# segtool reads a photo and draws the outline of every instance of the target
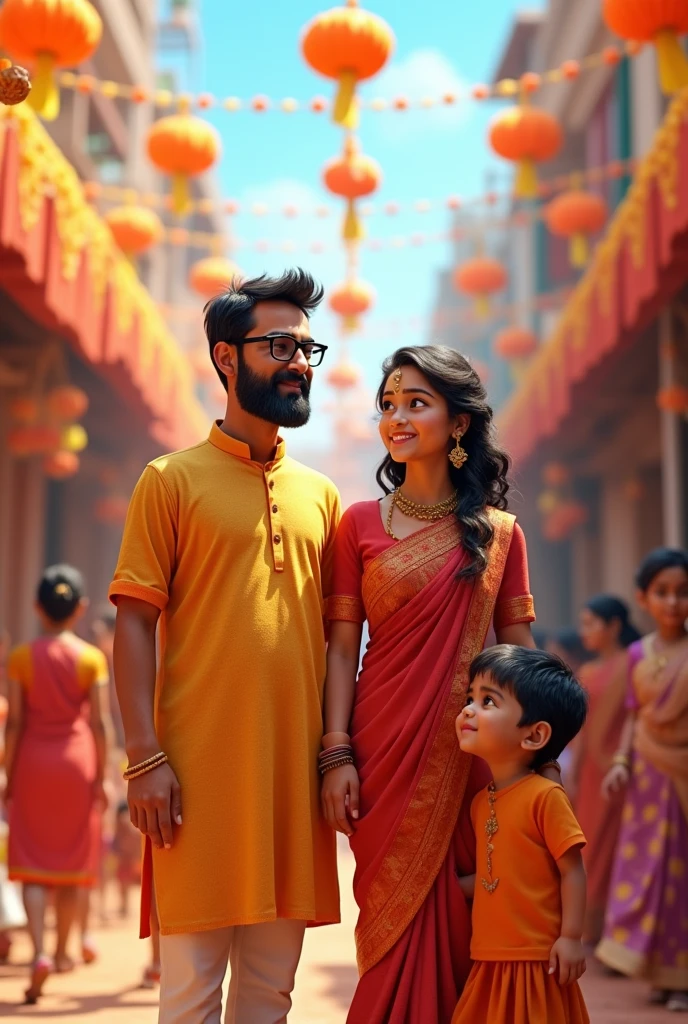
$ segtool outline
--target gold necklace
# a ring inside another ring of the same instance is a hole
[[[496,792],[494,781],[491,781],[488,785],[487,789],[490,812],[485,824],[485,832],[487,836],[487,872],[490,880],[481,877],[481,882],[485,890],[490,894],[493,894],[499,883],[499,878],[493,879],[492,874],[492,854],[494,850],[494,846],[492,840],[499,828],[495,810]]]
[[[391,528],[393,513],[396,505],[402,514],[408,517],[423,521],[435,522],[445,518],[450,514],[454,512],[458,504],[458,491],[455,490],[451,496],[441,502],[429,505],[419,504],[404,496],[399,486],[392,494],[386,524],[386,531],[393,539],[398,540]]]
[[[669,654],[666,653],[667,650],[672,651],[680,648],[685,643],[686,637],[682,638],[674,644],[665,645],[664,651],[658,650],[658,638],[656,635],[652,638],[651,645],[651,652],[653,664],[652,668],[652,672],[655,679],[666,669],[669,664]]]

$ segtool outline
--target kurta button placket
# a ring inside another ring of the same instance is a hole
[[[279,516],[279,506],[274,499],[275,482],[273,478],[268,479],[269,474],[274,470],[274,464],[270,463],[265,468],[265,472],[267,487],[269,526],[271,533],[271,542],[275,572],[280,572],[284,570],[284,547],[282,542],[281,527]]]

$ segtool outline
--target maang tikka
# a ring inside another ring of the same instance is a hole
[[[468,458],[468,454],[465,449],[461,446],[461,441],[463,434],[460,430],[456,430],[452,435],[456,440],[456,445],[449,453],[448,457],[454,467],[459,469],[464,465]]]

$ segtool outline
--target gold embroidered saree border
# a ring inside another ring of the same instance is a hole
[[[455,518],[451,517],[422,530],[388,549],[371,561],[364,571],[362,585],[363,598],[370,626],[372,630],[422,590],[445,565],[460,544],[460,534]]]
[[[670,966],[659,963],[653,963],[652,958],[642,953],[630,949],[621,943],[609,938],[603,938],[595,950],[595,955],[605,966],[631,977],[645,978],[656,988],[664,988],[675,991],[684,991],[688,986],[688,952],[678,952],[676,957],[681,957],[683,961],[682,966]]]
[[[494,616],[494,626],[496,630],[515,624],[535,621],[534,598],[529,594],[500,601],[496,604]]]
[[[366,615],[363,603],[359,598],[341,595],[332,595],[326,599],[326,619],[329,621],[348,621],[358,623],[363,623],[366,619]]]
[[[470,663],[482,648],[492,617],[512,537],[515,518],[508,513],[490,510],[494,533],[487,569],[476,581],[460,642],[457,663],[450,695],[422,775],[402,821],[367,895],[364,920],[363,909],[356,931],[357,959],[361,975],[373,967],[396,943],[421,908],[446,856],[456,824],[470,769],[470,758],[460,751],[455,734],[455,718],[461,709]]]

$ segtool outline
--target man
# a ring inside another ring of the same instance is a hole
[[[325,639],[322,615],[334,535],[340,513],[338,494],[329,480],[288,458],[277,428],[301,426],[308,421],[311,380],[326,348],[311,339],[308,316],[322,300],[322,289],[302,270],[293,270],[274,280],[265,276],[238,284],[206,306],[205,326],[212,358],[227,393],[226,416],[200,445],[156,460],[146,468],[133,495],[111,597],[118,607],[115,643],[115,673],[130,766],[158,764],[129,782],[130,817],[152,846],[161,936],[162,971],[160,1021],[166,1024],[220,1022],[222,981],[229,960],[231,972],[226,1020],[234,1024],[276,1024],[286,1019],[306,923],[327,924],[339,920],[334,834],[320,815],[317,760],[322,732],[321,702],[325,671]],[[159,671],[156,685],[156,628],[161,614]],[[162,751],[169,762],[155,762]]]

